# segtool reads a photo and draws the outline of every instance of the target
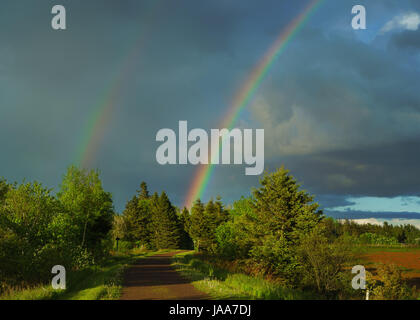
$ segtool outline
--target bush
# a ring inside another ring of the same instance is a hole
[[[103,190],[97,173],[81,171],[72,166],[65,177],[61,192],[58,198],[52,195],[51,190],[44,188],[39,182],[9,185],[5,187],[4,182],[0,181],[0,277],[1,287],[29,286],[45,283],[51,280],[51,270],[54,265],[63,265],[68,271],[74,268],[81,269],[101,261],[107,256],[112,245],[108,236],[113,215],[111,195]]]
[[[329,298],[336,298],[339,293],[347,292],[346,288],[350,288],[350,273],[344,271],[345,265],[353,260],[350,244],[342,240],[331,242],[317,230],[315,230],[303,238],[298,250],[300,254],[300,261],[302,265],[300,269],[301,277],[301,282],[303,286],[307,286],[315,290]]]
[[[298,281],[298,277],[300,265],[298,259],[296,251],[283,237],[279,239],[273,236],[266,236],[262,242],[262,245],[256,246],[253,247],[250,252],[251,261],[253,261],[255,273],[257,275],[261,275],[268,274],[278,276],[283,279],[283,284],[286,286],[294,287]]]
[[[415,287],[411,291],[408,286],[404,281],[402,277],[402,272],[396,265],[392,264],[386,265],[381,263],[377,270],[377,276],[375,279],[369,272],[367,277],[368,283],[368,287],[370,291],[370,295],[371,299],[376,300],[398,300],[415,299]]]

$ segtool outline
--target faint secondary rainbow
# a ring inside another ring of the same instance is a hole
[[[225,128],[232,129],[240,115],[242,110],[249,104],[267,74],[275,62],[277,57],[282,54],[288,44],[305,24],[310,17],[325,0],[311,0],[301,13],[282,31],[268,50],[254,68],[240,89],[236,94],[227,113],[223,119],[219,128]],[[190,208],[195,200],[201,198],[207,187],[215,165],[209,164],[204,164],[199,166],[195,174],[184,202],[184,206]],[[210,156],[220,156],[218,154]]]
[[[102,141],[116,105],[118,96],[121,88],[121,82],[120,78],[116,83],[111,85],[105,96],[98,105],[91,116],[84,132],[82,142],[79,147],[77,154],[77,164],[84,169],[90,167],[95,158]]]
[[[149,29],[152,27],[156,12],[164,2],[156,0],[152,2],[151,6],[148,11],[147,21],[142,24],[148,27],[141,29],[134,44],[130,49],[127,54],[123,55],[121,62],[117,64],[116,75],[112,78],[114,79],[109,86],[93,111],[82,135],[82,140],[78,146],[76,162],[81,168],[88,168],[92,166],[102,143],[114,112],[117,107],[123,88],[125,82],[134,70],[143,47],[146,42],[146,37],[150,35]]]

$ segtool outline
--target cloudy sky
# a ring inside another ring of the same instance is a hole
[[[78,163],[86,145],[90,146],[88,167],[99,169],[106,189],[113,193],[117,210],[121,211],[142,180],[147,181],[152,191],[166,190],[175,204],[182,205],[197,166],[162,166],[156,163],[155,152],[160,143],[154,140],[160,128],[177,128],[178,120],[187,120],[190,128],[217,129],[236,93],[250,72],[282,31],[305,7],[309,1],[247,0],[175,0],[63,0],[67,15],[67,31],[56,31],[51,28],[51,9],[58,1],[2,0],[0,13],[0,174],[10,181],[37,180],[56,190],[67,166]],[[314,194],[327,213],[333,216],[366,219],[420,219],[420,0],[380,0],[356,1],[367,9],[367,30],[353,30],[351,25],[353,1],[325,0],[277,59],[235,126],[243,128],[265,128],[265,168],[271,171],[284,164],[306,189]],[[244,175],[244,166],[217,166],[202,200],[219,195],[228,203],[250,192],[250,187],[258,185],[258,177]],[[93,120],[100,110],[109,110],[97,130],[94,143],[88,144]]]

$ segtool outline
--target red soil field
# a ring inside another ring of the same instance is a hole
[[[403,270],[403,278],[407,279],[408,283],[412,285],[416,285],[417,289],[420,289],[420,252],[378,252],[366,254],[365,257],[368,261],[376,263],[390,264],[394,264],[401,267],[407,270]]]

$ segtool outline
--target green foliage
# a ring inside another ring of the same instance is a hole
[[[138,242],[147,246],[150,246],[151,240],[151,232],[150,228],[151,218],[151,207],[149,199],[140,199],[135,195],[127,204],[125,209],[123,213],[123,220],[120,226],[121,230],[121,239],[134,242]]]
[[[68,241],[72,238],[72,225],[61,204],[51,195],[51,191],[45,188],[40,184],[35,182],[20,185],[16,187],[10,187],[0,209],[0,272],[1,278],[12,283],[17,283],[25,281],[32,282],[49,278],[52,266],[60,263],[69,263],[70,256],[65,253],[69,251]]]
[[[146,182],[142,181],[140,185],[140,190],[137,190],[138,194],[139,201],[140,200],[146,200],[150,198],[149,193]]]
[[[309,287],[317,291],[327,297],[334,297],[341,293],[345,292],[350,283],[349,272],[344,270],[344,267],[350,262],[354,261],[351,248],[351,244],[342,239],[331,242],[325,236],[322,230],[317,228],[307,235],[303,237],[298,249],[301,266],[299,274],[303,286]]]
[[[387,265],[381,264],[377,270],[377,277],[373,279],[372,274],[368,273],[367,282],[368,280],[368,287],[370,291],[370,299],[375,300],[399,300],[412,299],[415,297],[415,293],[414,289],[411,291],[404,281],[402,277],[402,272],[396,265],[392,264]]]
[[[77,268],[83,268],[101,258],[109,251],[110,243],[107,239],[113,217],[112,202],[111,195],[103,190],[97,173],[83,171],[71,166],[64,178],[61,191],[58,197],[52,195],[51,190],[44,188],[39,182],[10,185],[0,181],[0,278],[3,286],[25,285],[45,282],[51,279],[51,267],[59,264],[65,266],[68,271]]]
[[[4,179],[0,179],[0,206],[4,200],[7,193],[10,187],[6,180]]]
[[[93,266],[86,267],[80,270],[68,270],[67,275],[67,286],[66,290],[54,290],[50,284],[46,285],[39,285],[17,288],[7,287],[2,295],[0,295],[0,300],[103,300],[118,299],[121,294],[123,278],[123,272],[127,266],[140,258],[154,254],[154,252],[145,253],[147,252],[136,253],[128,252],[125,254],[114,254],[110,256],[100,264]]]
[[[255,220],[255,216],[252,205],[252,199],[248,198],[242,198],[239,200],[234,202],[233,207],[229,212],[228,220],[216,229],[216,238],[218,245],[218,252],[223,256],[230,259],[238,259],[247,258],[249,252],[256,240],[251,238],[251,230]]]
[[[178,218],[179,220],[181,233],[180,242],[181,243],[180,247],[184,249],[193,249],[194,244],[189,234],[190,222],[191,224],[190,218],[190,214],[187,208],[184,207]]]
[[[152,238],[152,242],[155,248],[160,249],[167,248],[176,249],[180,247],[181,235],[181,228],[175,208],[171,203],[165,192],[162,192],[159,198],[155,192],[152,198],[152,202],[151,206],[152,210],[152,225],[153,229]]]
[[[270,174],[266,173],[260,183],[261,187],[253,191],[253,195],[255,199],[253,204],[257,222],[255,229],[255,233],[262,236],[269,235],[277,235],[286,239],[284,240],[294,242],[298,240],[301,235],[307,233],[318,224],[321,219],[322,212],[317,210],[319,206],[317,203],[313,203],[314,198],[304,191],[299,190],[300,186],[284,167]]]
[[[385,221],[383,225],[365,224],[357,224],[356,222],[348,220],[342,221],[337,221],[332,218],[327,218],[324,222],[329,231],[329,236],[333,238],[337,238],[344,235],[348,235],[359,239],[359,242],[363,244],[382,244],[387,245],[399,243],[404,244],[415,244],[419,243],[420,237],[420,229],[419,229],[412,225],[391,225]]]
[[[55,196],[39,183],[10,184],[0,178],[0,289],[12,286],[42,284],[51,279],[51,266],[58,264],[64,265],[72,274],[82,274],[102,265],[111,249],[116,249],[115,239],[119,238],[119,254],[148,249],[163,249],[192,248],[217,261],[249,274],[234,274],[200,258],[188,258],[186,269],[206,276],[202,285],[214,286],[232,297],[244,297],[260,299],[303,297],[298,290],[309,290],[324,298],[351,297],[355,292],[349,292],[351,274],[346,268],[354,259],[349,244],[392,245],[399,243],[416,243],[420,237],[420,230],[412,226],[372,225],[359,225],[350,221],[341,222],[323,216],[312,196],[303,190],[293,177],[283,167],[272,173],[266,173],[260,181],[261,186],[253,191],[251,197],[238,200],[226,209],[219,197],[204,204],[198,199],[189,212],[185,207],[181,212],[171,202],[165,192],[150,196],[146,183],[142,182],[138,191],[127,203],[122,215],[114,215],[111,193],[105,192],[97,172],[70,167],[64,176],[59,193]],[[379,270],[378,279],[369,281],[374,299],[398,299],[411,297],[398,269],[385,267]],[[90,294],[97,297],[107,296],[113,289],[98,280],[98,285]],[[276,279],[275,283],[266,281],[266,276]]]
[[[215,299],[267,299],[284,300],[307,299],[314,299],[316,296],[310,291],[303,292],[299,290],[290,289],[286,288],[280,283],[268,280],[261,277],[250,276],[242,273],[232,273],[225,269],[217,267],[210,263],[204,260],[202,256],[189,253],[184,253],[174,257],[175,262],[174,265],[184,276],[192,280],[194,285],[200,290],[205,292]]]
[[[211,252],[215,253],[217,250],[216,229],[226,220],[227,215],[219,201],[215,203],[212,199],[207,203],[206,207],[198,198],[195,202],[191,210],[191,213],[189,229],[189,233],[194,242],[195,250],[200,251]]]
[[[159,197],[156,192],[150,197],[146,182],[142,182],[136,195],[128,202],[121,218],[114,219],[114,229],[113,234],[140,247],[144,246],[151,249],[178,248],[188,245],[189,238],[184,229],[184,224],[188,221],[182,221],[180,216],[177,213],[177,209],[173,206],[165,192],[162,192]]]
[[[122,239],[120,240],[124,239],[124,238],[128,231],[128,227],[126,221],[122,215],[117,214],[114,216],[112,229],[111,231],[112,235],[112,239],[114,240],[117,238]]]
[[[398,244],[398,240],[395,238],[369,232],[360,235],[358,239],[361,244],[385,245],[389,245]]]
[[[205,215],[205,211],[203,203],[198,198],[194,203],[191,212],[189,231],[189,233],[194,242],[194,248],[199,252],[201,244],[206,241],[206,237],[210,236],[208,231],[207,224],[210,221],[207,221],[207,216]]]
[[[74,233],[77,241],[79,241],[81,247],[86,247],[91,250],[100,246],[101,239],[107,237],[112,227],[114,213],[111,194],[103,190],[101,181],[98,172],[92,171],[88,171],[71,166],[63,178],[60,191],[58,194],[58,198],[63,206],[71,216],[71,220],[75,227]]]
[[[253,247],[250,251],[250,255],[260,271],[277,274],[287,279],[289,283],[294,283],[299,267],[299,263],[296,251],[296,247],[299,243],[301,237],[307,234],[320,223],[322,212],[318,211],[319,204],[313,202],[313,197],[309,195],[304,191],[299,190],[300,187],[292,176],[283,167],[278,170],[270,174],[266,173],[260,181],[261,187],[253,191],[253,210],[255,215],[254,222],[250,230],[252,239],[254,239]]]

